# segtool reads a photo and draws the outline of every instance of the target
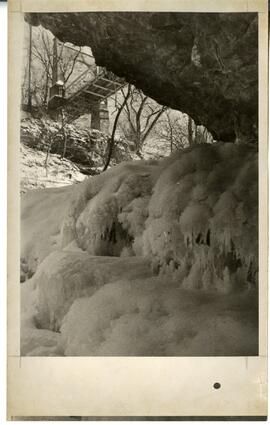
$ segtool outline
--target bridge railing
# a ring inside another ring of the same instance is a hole
[[[81,74],[76,77],[65,89],[65,97],[70,98],[79,93],[89,86],[92,82],[98,78],[103,77],[110,82],[120,82],[124,83],[124,81],[118,77],[113,73],[109,71],[104,67],[96,66],[96,65],[86,70]]]
[[[82,73],[75,78],[71,83],[66,86],[65,91],[65,97],[67,98],[71,97],[76,93],[78,92],[94,80],[97,74],[97,66],[86,69],[83,73]]]

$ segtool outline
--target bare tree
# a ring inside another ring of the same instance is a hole
[[[115,136],[119,118],[121,114],[121,113],[126,106],[128,100],[131,92],[131,86],[129,83],[127,91],[124,95],[124,97],[121,104],[120,102],[120,105],[117,101],[116,106],[117,112],[115,117],[111,136],[109,140],[108,149],[108,154],[107,159],[104,166],[103,171],[105,171],[108,167],[109,166],[113,151],[115,142]]]
[[[190,146],[192,146],[194,143],[193,130],[192,119],[188,114],[188,141]]]
[[[162,142],[165,141],[170,144],[170,150],[171,152],[175,150],[184,148],[195,144],[208,143],[213,143],[213,138],[206,128],[202,126],[197,126],[191,117],[178,111],[174,111],[170,109],[167,109],[161,120],[159,122],[155,129],[155,137]]]
[[[35,106],[35,112],[38,112],[38,116],[45,118],[47,115],[47,110],[50,88],[57,79],[62,80],[64,87],[73,78],[84,69],[89,69],[93,64],[93,58],[89,55],[82,53],[80,48],[71,47],[57,41],[50,32],[41,27],[33,29],[31,28],[29,35],[29,41],[26,46],[25,65],[25,71],[23,75],[22,88],[22,102],[29,104],[29,99],[31,99],[31,105]],[[61,107],[59,114],[59,119],[61,123],[61,127],[60,134],[62,135],[63,145],[62,158],[64,158],[66,153],[67,143],[66,127],[67,121],[65,114],[65,108]],[[52,142],[53,141],[49,140],[45,142],[48,144],[47,154],[45,164],[47,164]]]
[[[32,103],[31,88],[31,77],[32,59],[32,27],[33,26],[29,25],[29,46],[28,65],[28,110],[30,111],[32,107]]]
[[[42,28],[40,28],[30,33],[31,41],[27,47],[29,49],[27,56],[31,61],[28,59],[29,65],[29,76],[31,72],[31,80],[28,76],[28,95],[35,98],[36,107],[46,107],[48,102],[49,92],[49,88],[52,86],[54,69],[56,63],[59,75],[65,86],[72,77],[78,66],[90,67],[91,65],[84,56],[81,51],[81,48],[71,48],[63,43],[57,42],[57,53],[55,56],[54,45],[54,38],[48,31]],[[26,81],[22,83],[25,85]]]
[[[167,109],[161,120],[159,122],[155,129],[155,137],[162,142],[167,142],[170,146],[170,151],[172,152],[177,149],[183,148],[188,146],[188,142],[187,129],[183,117],[183,115],[179,112],[172,111],[171,109]]]
[[[196,144],[207,143],[212,144],[214,141],[212,134],[203,126],[196,126],[195,141]]]
[[[121,120],[119,124],[120,130],[123,134],[125,138],[129,140],[134,144],[136,151],[140,156],[143,145],[147,138],[151,133],[161,116],[168,108],[158,104],[150,98],[144,95],[142,91],[133,86],[129,86],[130,93],[125,103]],[[121,105],[123,97],[125,99],[126,94],[123,88],[121,89],[122,97],[120,100],[116,98],[116,107],[119,107],[119,103]]]

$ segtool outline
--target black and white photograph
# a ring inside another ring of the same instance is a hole
[[[258,243],[258,132],[258,13],[135,12],[102,12],[25,13],[21,71],[20,170],[21,224],[20,257],[20,355],[45,357],[78,356],[192,357],[201,356],[259,356],[259,315],[258,298],[260,293]]]

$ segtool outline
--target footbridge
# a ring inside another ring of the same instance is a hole
[[[74,70],[67,83],[62,80],[59,72],[57,59],[53,60],[53,82],[50,91],[50,95],[48,103],[48,110],[52,113],[59,113],[63,107],[67,116],[70,121],[74,120],[84,114],[91,113],[91,127],[99,130],[101,121],[108,120],[109,116],[107,106],[107,99],[115,94],[119,90],[126,85],[125,80],[117,76],[105,68],[96,65],[93,56],[82,52],[73,47],[65,46],[65,49],[70,49],[78,52],[78,56],[82,57],[84,65]],[[57,49],[57,41],[55,41],[55,49],[57,53]],[[57,58],[56,52],[53,58]],[[88,60],[91,56],[92,60]]]

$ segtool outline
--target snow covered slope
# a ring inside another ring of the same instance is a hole
[[[45,168],[46,152],[33,149],[21,143],[20,148],[21,186],[21,193],[25,193],[29,189],[52,187],[57,187],[71,184],[75,182],[80,182],[84,180],[86,176],[80,172],[78,167],[75,164],[68,160],[60,157],[60,155],[54,154],[49,154],[47,165]]]
[[[21,343],[22,355],[251,355],[256,355],[258,349],[257,308],[258,274],[257,154],[254,147],[229,144],[196,145],[160,161],[136,161],[124,163],[77,185],[55,189],[29,191],[22,197],[22,322]]]

